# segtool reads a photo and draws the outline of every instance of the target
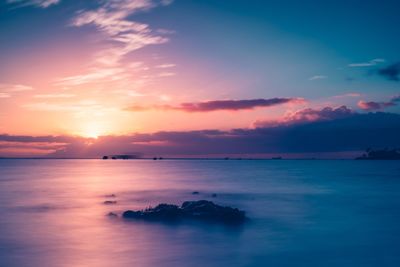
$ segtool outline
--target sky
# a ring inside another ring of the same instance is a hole
[[[400,27],[400,1],[319,1],[229,0],[99,0],[83,1],[61,0],[0,0],[0,157],[96,157],[114,154],[138,154],[147,156],[196,157],[226,156],[267,157],[279,155],[286,157],[353,157],[368,147],[400,147],[400,86]]]

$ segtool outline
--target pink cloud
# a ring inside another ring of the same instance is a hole
[[[362,100],[358,102],[357,106],[361,109],[370,111],[371,110],[381,110],[389,107],[396,106],[397,104],[400,100],[400,96],[396,96],[398,97],[393,97],[393,98],[386,102],[381,102],[371,101],[367,102]]]
[[[363,96],[359,93],[345,93],[347,94],[337,95],[333,97],[336,98],[349,98],[355,97],[359,97]]]
[[[320,121],[326,121],[338,119],[348,117],[354,114],[353,111],[345,106],[342,106],[337,108],[327,107],[320,109],[316,109],[308,108],[304,109],[291,113],[286,114],[283,118],[273,121],[256,121],[254,124],[255,127],[267,127],[283,125],[299,124]]]

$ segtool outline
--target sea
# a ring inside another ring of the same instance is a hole
[[[74,267],[177,266],[191,267],[234,266],[400,266],[400,161],[309,160],[144,160],[0,159],[0,267],[47,267],[70,266]],[[245,211],[248,219],[243,225],[227,225],[218,223],[187,221],[167,222],[126,220],[120,215],[126,210],[144,209],[162,203],[180,204],[185,201],[206,199],[220,205],[235,207]]]

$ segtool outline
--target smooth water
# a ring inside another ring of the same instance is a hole
[[[17,266],[256,266],[400,266],[400,163],[395,161],[287,161],[245,160],[241,161],[205,160],[166,160],[160,161],[140,160],[118,161],[88,160],[5,160],[0,160],[0,266],[10,267]],[[106,215],[111,211],[118,214],[127,209],[140,209],[163,202],[180,204],[184,200],[209,199],[219,204],[235,206],[246,211],[251,220],[242,226],[227,226],[215,224],[190,222],[172,223],[128,221]],[[105,200],[117,200],[117,205],[104,205]],[[192,195],[191,191],[199,191],[200,195]],[[114,199],[106,196],[111,194],[117,195]]]

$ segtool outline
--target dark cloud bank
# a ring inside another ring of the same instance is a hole
[[[276,123],[257,121],[256,128],[248,129],[236,129],[228,131],[212,130],[193,131],[159,132],[148,134],[134,134],[127,136],[106,136],[93,140],[78,137],[60,136],[43,136],[39,137],[0,135],[0,151],[9,143],[24,144],[28,147],[34,143],[36,148],[41,143],[45,144],[43,149],[49,149],[54,144],[53,150],[49,150],[48,157],[98,157],[109,154],[125,154],[133,152],[140,152],[147,156],[193,156],[243,154],[285,154],[295,153],[300,154],[334,152],[344,153],[352,151],[361,151],[368,147],[382,148],[387,147],[400,147],[400,115],[382,112],[362,114],[354,112],[344,106],[339,108],[326,108],[321,110],[307,109],[295,113]]]

